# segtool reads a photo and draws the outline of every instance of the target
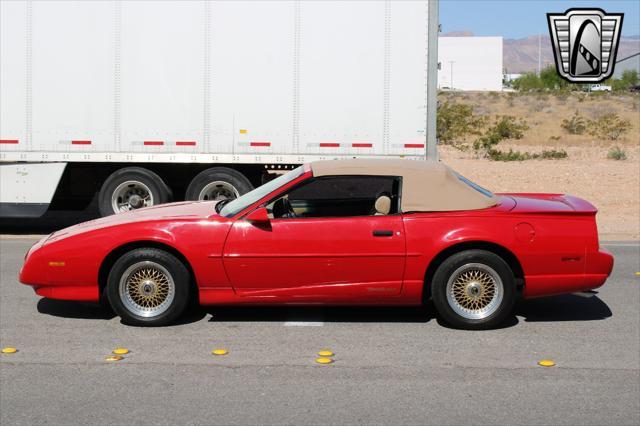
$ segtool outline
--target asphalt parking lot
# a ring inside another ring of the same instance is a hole
[[[26,250],[37,239],[24,236],[0,239],[0,346],[16,346],[20,352],[0,355],[0,424],[203,424],[482,424],[640,424],[640,275],[640,246],[636,243],[613,243],[606,247],[616,255],[616,266],[607,284],[591,297],[572,295],[521,302],[514,317],[503,329],[481,332],[456,331],[445,327],[434,317],[432,308],[198,308],[176,326],[152,329],[125,326],[107,309],[96,306],[41,299],[16,280]],[[323,348],[335,352],[334,364],[316,365],[315,353]],[[131,350],[121,361],[108,362],[104,359],[117,346]],[[552,359],[557,366],[548,368],[536,365],[542,359]],[[212,356],[211,349],[227,348],[227,356]]]

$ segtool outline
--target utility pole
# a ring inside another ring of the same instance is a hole
[[[538,38],[538,76],[540,75],[541,71],[541,36],[539,33]]]

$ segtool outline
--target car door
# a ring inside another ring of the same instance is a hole
[[[322,190],[294,189],[288,196],[298,212],[297,217],[281,218],[275,217],[266,224],[257,224],[241,219],[235,222],[228,235],[223,256],[226,272],[236,291],[239,295],[271,298],[283,298],[293,302],[298,301],[338,302],[345,299],[366,301],[379,300],[398,295],[401,289],[405,262],[405,237],[401,214],[376,215],[370,211],[381,188],[381,181],[370,185],[351,179],[348,185],[339,180],[324,185]],[[387,183],[391,191],[393,184],[390,179]],[[331,202],[342,207],[330,208]],[[315,194],[305,196],[305,192]],[[322,194],[328,190],[332,194]]]

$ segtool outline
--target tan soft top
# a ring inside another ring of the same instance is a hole
[[[495,196],[487,196],[461,181],[452,169],[441,163],[413,160],[375,160],[351,159],[347,160],[317,161],[310,164],[313,176],[355,175],[390,176],[402,176],[401,210],[405,212],[428,211],[446,211],[473,210],[487,208],[498,204]]]

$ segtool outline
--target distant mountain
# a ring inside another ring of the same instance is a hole
[[[538,66],[538,36],[532,36],[522,39],[505,39],[503,42],[503,67],[510,73],[517,73],[531,71],[536,71]],[[640,52],[640,38],[629,38],[625,37],[620,39],[618,50],[617,59],[625,58],[634,54]],[[543,68],[546,66],[554,63],[553,53],[550,38],[547,34],[541,37],[541,63]]]
[[[538,66],[538,35],[517,39],[503,39],[503,67],[509,73],[521,73],[531,71],[536,71]],[[625,58],[634,54],[640,52],[640,36],[633,36],[629,37],[621,37],[618,49],[617,60]],[[541,64],[542,68],[554,64],[553,52],[549,35],[540,35],[541,55]],[[451,37],[458,36],[474,36],[473,32],[466,30],[447,33],[442,35]]]

